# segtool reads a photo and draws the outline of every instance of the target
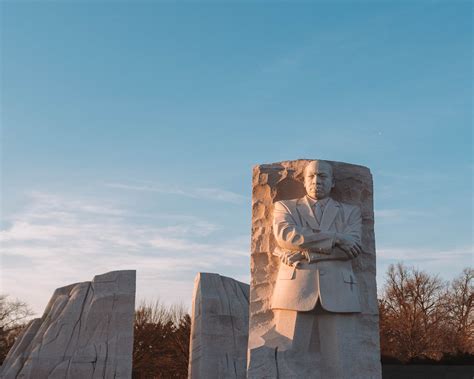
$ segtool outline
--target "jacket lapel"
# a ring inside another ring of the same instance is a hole
[[[323,231],[329,231],[339,211],[339,203],[335,201],[330,198],[326,205],[322,216],[320,228]]]
[[[312,229],[317,229],[317,230],[321,229],[320,225],[317,222],[315,216],[308,200],[306,196],[302,198],[301,198],[297,205],[297,208],[303,222],[304,223],[308,224]]]

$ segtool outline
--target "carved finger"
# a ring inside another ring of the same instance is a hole
[[[352,245],[350,249],[352,254],[355,256],[356,255],[359,253],[357,246],[358,245],[353,244],[355,245]]]
[[[346,255],[350,258],[353,258],[352,254],[350,250],[346,248],[343,249],[343,250]]]
[[[287,264],[290,265],[292,264],[295,254],[296,253],[289,253],[287,256]]]
[[[292,255],[289,259],[290,264],[292,264],[301,259],[300,253],[295,253],[297,254]]]

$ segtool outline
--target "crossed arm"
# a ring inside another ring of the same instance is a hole
[[[301,222],[297,222],[296,218],[299,220],[298,214],[293,214],[282,202],[277,202],[274,207],[273,232],[279,246],[284,252],[280,255],[280,259],[286,264],[291,265],[305,258],[309,260],[308,252],[317,252],[329,255],[334,247],[339,247],[351,259],[356,258],[362,251],[360,242],[361,226],[361,215],[359,207],[354,207],[348,216],[346,217],[344,229],[342,233],[317,230],[313,229],[308,225],[301,225]]]

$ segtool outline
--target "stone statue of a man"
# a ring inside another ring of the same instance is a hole
[[[273,231],[278,247],[273,254],[280,256],[280,265],[273,293],[271,306],[275,314],[275,330],[278,336],[273,342],[280,351],[293,351],[302,357],[313,349],[320,351],[330,348],[324,340],[330,337],[331,332],[325,336],[324,326],[317,322],[318,314],[325,316],[320,319],[327,319],[331,313],[353,313],[360,312],[359,292],[351,261],[361,254],[361,215],[359,207],[332,200],[330,193],[335,184],[331,165],[324,161],[311,161],[306,167],[304,173],[304,184],[307,195],[298,199],[279,201],[274,204]]]

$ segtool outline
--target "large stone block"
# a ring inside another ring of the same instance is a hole
[[[244,379],[246,375],[246,361],[248,334],[249,285],[240,282],[230,278],[210,273],[200,273],[196,276],[194,289],[192,311],[192,322],[190,342],[190,354],[188,376],[193,379],[215,379],[227,378]]]
[[[90,282],[77,283],[57,289],[50,300],[42,317],[32,320],[25,331],[12,348],[1,367],[0,378],[9,379],[19,378],[32,379],[43,379],[67,378],[71,379],[104,378],[130,378],[132,373],[133,327],[135,300],[136,272],[132,270],[111,272],[97,276]]]
[[[304,185],[305,169],[310,160],[296,160],[256,166],[253,171],[252,206],[251,277],[250,292],[249,355],[248,378],[327,378],[376,379],[381,378],[378,314],[376,284],[376,253],[375,249],[372,177],[369,168],[340,162],[329,162],[336,183],[329,197],[339,204],[340,212],[360,210],[358,238],[363,251],[356,258],[340,263],[323,262],[318,270],[319,292],[325,291],[327,295],[320,295],[320,300],[334,295],[335,311],[321,309],[321,302],[312,312],[300,312],[275,309],[275,305],[283,302],[271,302],[277,278],[290,280],[299,279],[306,274],[300,268],[285,278],[278,274],[281,262],[279,257],[274,254],[280,246],[273,232],[275,203],[282,200],[299,199],[305,198],[307,192]],[[344,267],[343,274],[350,273],[350,279],[341,276],[342,283],[337,288],[350,284],[350,291],[356,287],[354,305],[345,309],[342,299],[330,287],[323,288],[322,275],[334,272],[334,267]],[[290,286],[283,282],[276,294],[284,293],[291,298]],[[305,298],[308,294],[299,288],[298,296]],[[339,214],[342,226],[347,215]],[[290,219],[292,210],[282,214]],[[315,252],[316,260],[323,255]],[[300,267],[307,268],[310,264],[305,263]],[[293,346],[296,339],[301,346]],[[295,299],[295,305],[302,299]],[[282,203],[291,205],[297,202]],[[337,251],[333,242],[333,251]]]

